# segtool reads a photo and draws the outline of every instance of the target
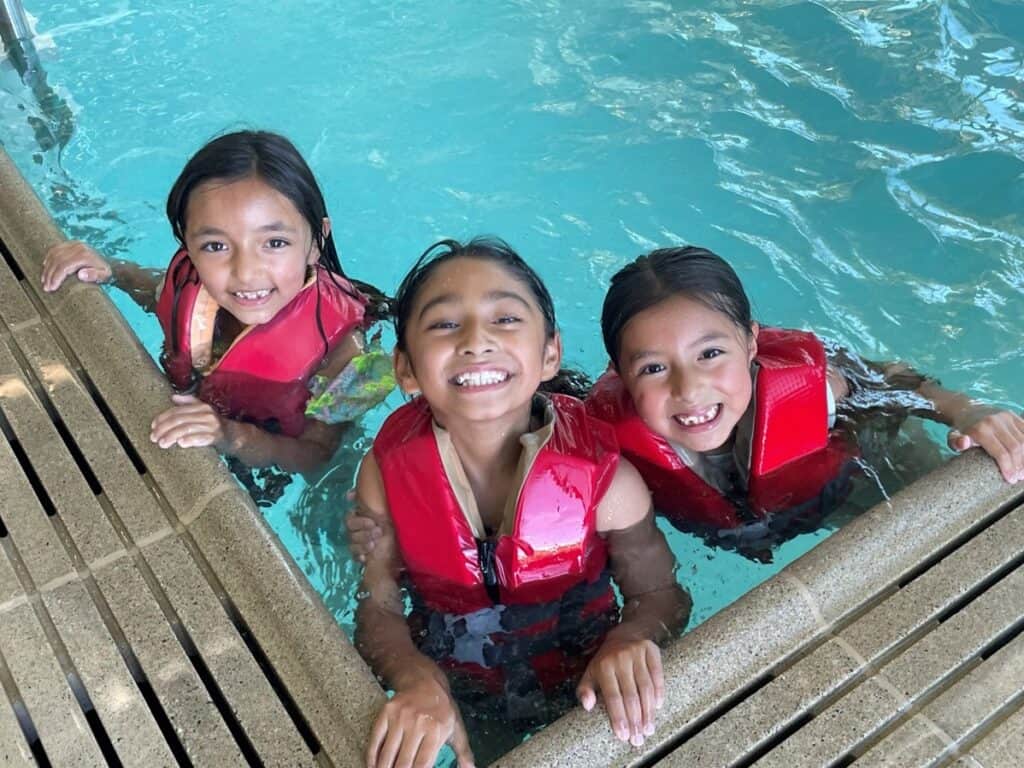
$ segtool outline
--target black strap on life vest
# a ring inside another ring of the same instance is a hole
[[[484,586],[491,601],[496,604],[501,603],[498,577],[495,562],[496,540],[491,538],[477,540],[479,566],[481,570]]]

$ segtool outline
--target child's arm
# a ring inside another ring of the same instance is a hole
[[[156,417],[152,423],[150,439],[162,448],[212,446],[222,453],[233,456],[252,467],[276,465],[287,472],[314,473],[324,468],[337,450],[346,427],[345,423],[329,424],[307,417],[304,432],[295,438],[268,432],[258,426],[225,418],[209,405],[190,395],[172,395],[173,406]],[[333,350],[321,371],[340,371],[361,348],[361,342],[354,332]]]
[[[69,276],[74,275],[82,282],[109,283],[121,289],[146,312],[155,312],[157,288],[164,274],[163,270],[142,268],[136,263],[120,260],[106,260],[90,247],[79,241],[66,241],[50,248],[44,258],[41,279],[43,290],[47,292],[56,291]]]
[[[837,404],[860,390],[902,390],[916,394],[925,401],[925,408],[909,407],[908,411],[950,426],[948,441],[950,449],[960,452],[975,446],[980,447],[996,461],[1002,475],[1007,482],[1014,483],[1024,480],[1024,419],[1012,412],[995,408],[973,400],[964,394],[944,389],[938,382],[919,373],[906,364],[899,362],[881,364],[858,360],[849,360],[850,366],[843,365],[841,369],[829,367],[828,378]]]
[[[366,756],[368,768],[389,768],[393,765],[433,765],[443,744],[450,742],[456,754],[459,768],[472,768],[473,758],[458,708],[451,696],[445,675],[435,663],[417,650],[413,643],[405,620],[403,602],[397,580],[401,565],[390,524],[382,481],[371,452],[364,460],[357,478],[357,499],[364,512],[389,522],[381,527],[386,531],[364,571],[360,592],[366,595],[357,608],[355,643],[361,654],[374,671],[396,694],[380,712],[369,736]]]
[[[577,695],[585,710],[592,710],[599,690],[613,731],[618,738],[638,746],[654,731],[655,711],[662,706],[665,689],[658,643],[677,635],[687,623],[692,603],[689,596],[677,583],[674,572],[675,560],[662,534],[655,526],[649,492],[636,469],[626,459],[621,459],[613,483],[598,507],[598,530],[606,535],[611,560],[612,574],[624,598],[622,622],[610,631],[585,671],[577,688]]]

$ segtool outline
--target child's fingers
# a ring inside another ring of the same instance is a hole
[[[996,462],[1004,479],[1012,483],[1019,481],[1024,470],[1024,428],[1018,425],[1019,418],[1004,412],[974,427],[970,434],[973,443],[983,448]]]
[[[174,445],[182,447],[200,447],[214,444],[217,438],[215,432],[200,424],[189,422],[177,425],[152,439],[162,448],[168,448]]]
[[[621,659],[619,668],[615,677],[618,684],[623,707],[629,730],[629,741],[634,746],[641,746],[644,741],[644,723],[642,701],[635,675],[635,669],[631,655]]]
[[[69,241],[53,247],[46,254],[41,275],[42,284],[44,291],[51,292],[57,290],[67,278],[74,274],[83,282],[99,282],[109,279],[111,274],[110,267],[102,257],[83,243],[76,241]]]
[[[660,650],[658,646],[652,642],[648,644],[646,652],[646,664],[654,686],[655,702],[656,709],[660,709],[663,705],[665,697],[665,685]]]
[[[388,735],[389,728],[389,724],[386,712],[382,711],[375,722],[369,737],[366,750],[366,762],[367,768],[375,768],[378,763],[378,758],[382,747]]]
[[[374,768],[377,764],[377,757],[381,750],[384,740],[387,735],[387,719],[382,711],[370,731],[370,736],[367,740],[367,768]]]
[[[467,732],[461,717],[457,715],[453,733],[450,741],[452,748],[456,755],[458,768],[475,768],[475,759],[469,744]]]
[[[409,763],[400,762],[400,765],[410,764],[415,768],[431,768],[435,765],[437,756],[444,743],[444,737],[439,728],[433,728],[423,735],[416,750],[409,753],[415,758]]]
[[[577,686],[576,693],[577,697],[585,711],[591,711],[594,707],[596,703],[596,693],[594,687],[593,675],[588,667]]]
[[[947,443],[950,449],[957,452],[962,452],[973,446],[973,442],[969,436],[965,435],[956,429],[951,429],[947,436]]]
[[[623,741],[630,741],[630,730],[623,701],[618,682],[613,670],[609,669],[598,669],[598,683],[604,705],[611,727],[617,738]]]
[[[643,737],[649,736],[654,733],[654,724],[657,707],[655,701],[655,687],[649,670],[646,663],[646,653],[634,665],[633,674],[639,698],[641,713],[641,733]]]
[[[194,399],[190,401],[167,409],[156,416],[151,423],[151,433],[158,433],[169,429],[180,423],[204,420],[213,425],[219,418],[214,410],[207,404]]]
[[[177,440],[177,445],[183,448],[214,446],[218,439],[217,435],[211,432],[195,432],[187,435]]]
[[[410,731],[404,731],[397,757],[393,762],[385,762],[384,766],[389,768],[393,765],[400,766],[414,766],[418,768],[424,764],[421,758],[425,755],[418,755],[425,736],[423,729],[415,728]],[[428,765],[433,765],[433,759]]]
[[[375,764],[370,764],[378,768],[389,768],[394,765],[403,743],[404,739],[404,733],[399,723],[393,722],[389,724],[384,742],[379,750]]]
[[[176,444],[185,447],[195,447],[213,444],[221,437],[222,431],[219,417],[204,403],[198,410],[192,406],[180,406],[160,414],[154,421],[151,427],[150,439],[164,449]]]
[[[985,416],[962,431],[954,429],[949,432],[948,441],[951,448],[961,451],[974,446],[980,447],[993,458],[1006,482],[1014,483],[1024,480],[1024,421],[1019,416],[1008,411],[996,411]]]
[[[50,264],[49,268],[44,275],[43,284],[44,291],[51,292],[57,290],[67,278],[71,274],[84,267],[84,263],[76,260],[68,261],[60,261],[58,260]]]
[[[365,532],[373,534],[379,535],[381,530],[379,525],[372,519],[364,515],[353,512],[345,516],[345,524],[349,534],[357,534]]]

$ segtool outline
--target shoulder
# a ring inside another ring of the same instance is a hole
[[[607,490],[598,506],[597,515],[597,530],[602,533],[629,527],[640,521],[650,513],[652,506],[650,493],[638,470],[626,458],[620,458],[615,473]]]

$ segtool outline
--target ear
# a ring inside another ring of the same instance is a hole
[[[755,321],[751,323],[749,340],[748,343],[748,362],[752,362],[757,353],[757,341],[760,329],[759,324]]]
[[[562,343],[560,334],[557,330],[550,339],[546,340],[543,355],[541,381],[546,381],[551,379],[557,374],[561,367],[562,355]]]
[[[322,220],[322,233],[325,241],[330,235],[331,231],[331,223],[330,218],[325,216]]]
[[[396,348],[393,353],[393,361],[396,379],[403,393],[410,396],[419,394],[420,390],[417,380],[412,368],[411,361],[406,353]]]

